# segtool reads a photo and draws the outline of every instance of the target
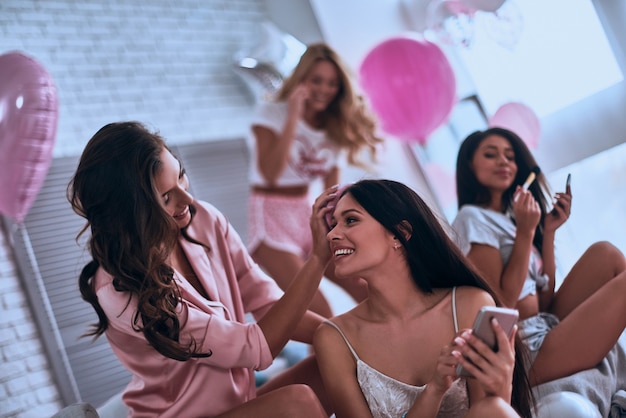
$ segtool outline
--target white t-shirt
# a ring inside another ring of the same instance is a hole
[[[513,247],[516,233],[516,226],[508,215],[488,209],[472,205],[462,206],[453,222],[452,226],[456,233],[457,243],[462,252],[467,256],[473,243],[491,246],[499,250],[503,265],[508,263]],[[543,261],[537,249],[533,246],[530,256],[529,269],[525,282],[518,300],[522,299],[530,294],[537,294],[537,287],[541,288],[547,284],[548,277],[543,275]]]
[[[327,138],[325,131],[311,128],[303,120],[299,120],[297,125],[286,168],[276,182],[276,186],[295,186],[308,185],[315,179],[325,177],[338,163],[340,148]],[[263,126],[273,131],[277,134],[283,130],[288,114],[287,102],[262,102],[258,106],[252,118],[251,126]],[[249,179],[251,185],[266,186],[266,182],[259,170],[257,162],[257,153],[256,140],[251,132],[248,142],[251,160]]]

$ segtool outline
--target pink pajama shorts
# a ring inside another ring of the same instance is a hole
[[[312,208],[312,203],[307,195],[300,197],[264,194],[251,191],[248,208],[248,219],[247,248],[251,254],[262,243],[274,249],[299,255],[300,257],[305,258],[309,255],[312,249],[312,238],[309,224]]]

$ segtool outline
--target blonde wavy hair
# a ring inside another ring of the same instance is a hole
[[[340,147],[348,151],[348,160],[350,164],[363,167],[368,167],[359,157],[359,153],[364,148],[368,149],[371,161],[376,162],[376,144],[383,142],[383,139],[376,136],[376,120],[368,108],[363,97],[355,93],[351,83],[350,72],[337,53],[323,42],[309,45],[291,75],[286,79],[276,95],[276,101],[286,101],[294,88],[300,84],[307,76],[315,64],[320,61],[327,61],[333,64],[337,70],[339,76],[340,86],[337,94],[328,106],[320,115],[321,128],[325,130],[329,139]]]

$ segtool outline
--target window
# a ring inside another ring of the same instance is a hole
[[[591,0],[509,0],[500,8],[504,10],[509,2],[514,6],[508,14],[518,14],[522,20],[519,41],[510,49],[498,43],[498,37],[506,38],[507,32],[512,32],[514,23],[501,23],[505,18],[498,20],[484,13],[477,14],[474,43],[471,48],[457,50],[461,60],[473,79],[477,92],[488,114],[492,114],[503,104],[512,101],[522,102],[531,107],[540,118],[592,95],[623,80],[623,76]]]

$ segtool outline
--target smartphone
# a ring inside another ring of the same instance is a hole
[[[565,190],[566,194],[572,195],[571,194],[571,173],[568,173],[568,177],[567,175]],[[555,208],[554,207],[551,211],[552,214],[556,216],[557,214],[557,212]]]
[[[517,321],[519,316],[519,310],[507,308],[491,306],[484,306],[479,310],[472,329],[472,333],[479,338],[495,351],[497,351],[497,339],[494,331],[491,325],[491,319],[496,318],[498,322],[509,338]],[[472,376],[459,364],[456,369],[458,376]]]

